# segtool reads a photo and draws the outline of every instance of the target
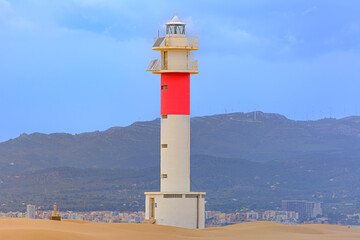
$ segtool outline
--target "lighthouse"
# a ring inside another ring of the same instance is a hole
[[[190,192],[190,78],[191,74],[198,74],[198,66],[197,61],[193,59],[193,51],[198,50],[198,37],[190,37],[186,35],[186,24],[180,21],[176,14],[171,21],[166,23],[166,37],[156,37],[154,43],[152,50],[159,51],[161,59],[151,60],[146,71],[150,71],[154,74],[160,74],[161,78],[161,141],[160,145],[161,155],[161,169],[160,176],[161,188],[160,192],[145,192],[145,222],[154,224],[175,226],[189,228],[204,228],[205,220],[205,192]]]

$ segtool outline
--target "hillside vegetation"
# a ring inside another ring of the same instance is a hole
[[[280,115],[257,112],[256,117],[254,113],[237,113],[191,118],[191,149],[192,153],[191,162],[192,191],[207,191],[207,209],[229,211],[245,208],[256,209],[272,209],[279,207],[281,199],[306,199],[324,202],[333,209],[345,204],[351,209],[360,209],[360,117],[350,117],[342,119],[325,119],[317,121],[292,121]],[[126,127],[115,127],[102,132],[85,133],[76,135],[66,134],[24,134],[19,137],[0,144],[0,211],[25,209],[25,204],[32,203],[48,209],[54,201],[65,209],[81,211],[86,210],[142,210],[144,206],[144,191],[159,191],[159,119],[148,122],[138,122]]]

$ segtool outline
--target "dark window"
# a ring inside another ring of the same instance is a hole
[[[161,148],[167,148],[168,147],[167,144],[161,144]]]
[[[167,85],[165,85],[161,86],[162,91],[163,90],[166,90],[167,89]]]

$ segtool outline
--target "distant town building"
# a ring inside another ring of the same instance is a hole
[[[26,217],[28,218],[35,219],[35,205],[27,205]]]
[[[259,219],[259,214],[258,212],[250,211],[251,212],[247,212],[246,215],[246,219],[250,221],[255,221]]]
[[[217,217],[222,213],[219,211],[205,211],[205,218],[208,219],[216,217]]]
[[[322,215],[322,208],[321,204],[322,203],[303,200],[282,200],[282,210],[285,211],[293,211],[298,213],[299,214],[299,218],[305,219],[312,218],[316,218],[318,215]]]
[[[298,213],[294,211],[282,211],[268,210],[270,211],[265,211],[263,214],[263,220],[271,221],[275,221],[279,222],[288,220],[293,219],[297,220],[299,217]]]

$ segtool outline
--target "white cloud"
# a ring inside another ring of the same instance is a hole
[[[7,34],[7,35],[11,34],[28,33],[33,33],[39,30],[40,28],[41,27],[25,15],[20,12],[14,5],[4,0],[0,0],[0,33]]]
[[[8,1],[2,0],[0,0],[0,22],[4,21],[7,18],[11,11],[11,5]]]
[[[224,30],[223,28],[223,33],[224,33],[229,37],[235,39],[240,42],[251,42],[258,41],[258,38],[252,34],[242,29],[235,29],[225,28]]]
[[[354,23],[350,24],[350,25],[348,29],[348,33],[351,34],[359,33],[360,31],[360,26]]]
[[[302,12],[303,15],[306,15],[312,12],[318,8],[315,6],[311,6],[313,7],[309,8]]]
[[[1,11],[7,8],[11,8],[9,7],[11,6],[9,2],[5,0],[0,0],[0,11]]]
[[[204,27],[208,28],[213,33],[212,36],[217,36],[217,40],[221,40],[225,42],[227,42],[227,44],[249,44],[249,43],[253,44],[259,42],[259,38],[256,35],[241,27],[237,26],[237,24],[230,24],[222,22],[211,22],[207,24]]]
[[[290,33],[288,33],[284,38],[285,40],[288,44],[293,45],[297,44],[301,42],[294,34]]]

